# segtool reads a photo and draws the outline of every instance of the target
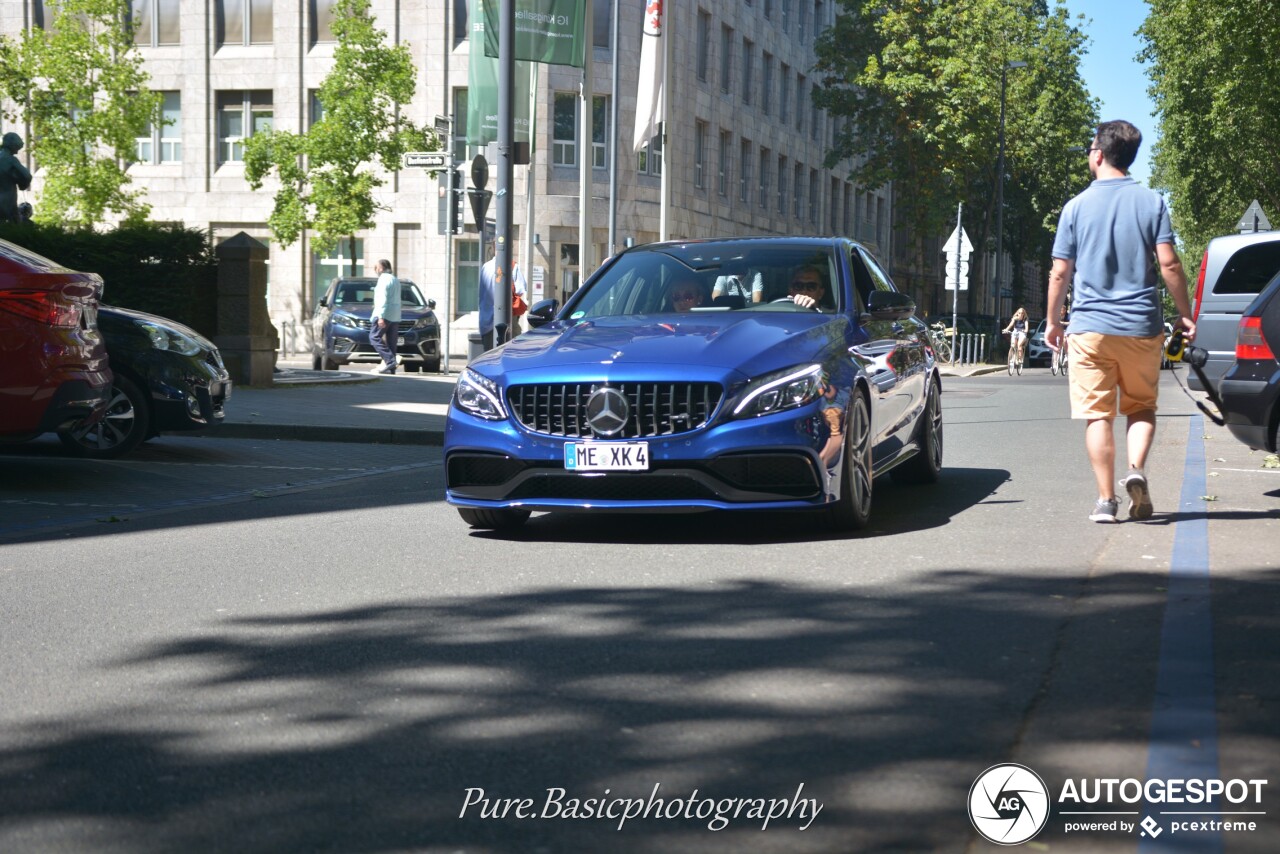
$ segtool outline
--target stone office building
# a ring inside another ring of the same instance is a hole
[[[620,1],[618,105],[620,140],[607,131],[612,107],[612,0],[593,0],[593,141],[587,150],[578,137],[582,70],[566,66],[539,66],[532,163],[515,168],[513,215],[516,256],[527,272],[534,298],[564,296],[607,255],[611,159],[617,157],[616,243],[658,239],[660,170],[671,169],[670,237],[831,232],[857,237],[890,262],[891,189],[863,192],[846,179],[847,170],[828,170],[821,165],[834,131],[833,121],[811,103],[814,38],[836,12],[832,0],[667,0],[671,51],[668,150],[631,151],[644,1]],[[386,177],[375,225],[349,246],[319,255],[305,238],[287,247],[273,242],[267,224],[274,187],[251,191],[243,173],[243,139],[267,127],[304,132],[318,107],[314,94],[333,64],[332,0],[132,0],[137,46],[154,90],[163,93],[166,123],[138,141],[130,175],[152,206],[152,219],[210,228],[218,241],[243,231],[270,245],[269,303],[286,352],[309,352],[307,318],[330,280],[355,268],[364,276],[375,259],[389,257],[399,275],[417,282],[450,321],[450,353],[466,354],[467,333],[476,329],[476,285],[481,258],[478,234],[468,209],[466,233],[450,238],[441,233],[439,181],[422,170],[406,168]],[[472,0],[372,0],[372,10],[389,43],[407,43],[420,73],[416,94],[404,113],[419,124],[432,128],[439,118],[455,117],[452,151],[463,166],[479,150],[465,145]],[[45,21],[45,0],[0,0],[0,31],[10,34]],[[580,253],[580,170],[585,162],[592,168],[590,252]],[[36,202],[41,175],[34,162]]]

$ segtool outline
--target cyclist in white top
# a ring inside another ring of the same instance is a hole
[[[1020,306],[1014,314],[1009,325],[1001,332],[1011,334],[1011,348],[1017,348],[1019,362],[1024,359],[1029,326],[1028,312]]]

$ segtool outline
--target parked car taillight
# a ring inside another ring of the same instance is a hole
[[[1203,290],[1209,258],[1209,251],[1206,249],[1201,263],[1194,295],[1192,320],[1198,319],[1201,309]]]
[[[1258,360],[1275,359],[1274,353],[1262,333],[1261,317],[1242,317],[1238,328],[1236,348],[1236,360]]]
[[[81,305],[66,301],[58,291],[15,289],[13,290],[0,290],[0,309],[51,326],[73,328],[80,324],[81,316]]]

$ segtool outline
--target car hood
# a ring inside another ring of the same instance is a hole
[[[605,365],[610,376],[621,377],[632,372],[652,374],[652,366],[679,366],[690,374],[739,372],[746,377],[808,361],[821,361],[866,337],[843,316],[795,312],[724,313],[696,312],[690,315],[660,314],[554,322],[526,332],[503,347],[487,353],[470,364],[472,368],[493,378],[505,374],[509,381],[531,381],[534,375],[547,379],[569,367],[579,376],[585,366],[594,366],[597,375]]]
[[[206,337],[192,328],[169,318],[136,310],[103,304],[99,308],[99,322],[104,328],[104,335],[113,332],[111,320],[136,324],[147,323],[172,329],[191,338],[208,350],[217,350],[216,346]]]

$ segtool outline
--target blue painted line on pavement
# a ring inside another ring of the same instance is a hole
[[[1183,480],[1174,540],[1158,664],[1146,779],[1216,779],[1219,774],[1218,745],[1214,679],[1208,526],[1205,508],[1206,472],[1202,416],[1193,416],[1190,420]],[[1154,837],[1140,830],[1139,854],[1155,854],[1166,851],[1222,852],[1221,832],[1172,833],[1167,829],[1167,821],[1156,815],[1157,825],[1165,830]],[[1219,804],[1173,806],[1169,809],[1214,811],[1221,808]],[[1182,819],[1211,819],[1217,816],[1178,816]]]

